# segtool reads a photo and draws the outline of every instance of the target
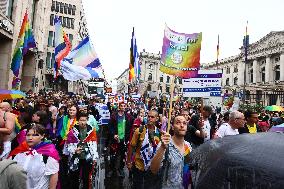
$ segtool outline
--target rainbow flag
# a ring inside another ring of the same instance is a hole
[[[11,66],[11,70],[12,70],[14,75],[16,79],[13,80],[17,80],[19,75],[19,71],[23,57],[28,51],[30,49],[36,47],[36,45],[34,37],[28,19],[28,14],[26,10],[22,23],[16,46],[14,50]]]
[[[130,54],[129,71],[129,82],[133,81],[135,78],[138,79],[141,71],[140,65],[138,61],[138,53],[137,49],[136,38],[134,32],[134,26],[133,28],[131,41]]]
[[[18,121],[18,119],[16,116],[15,121],[15,131],[17,135],[19,133],[21,129],[21,126]]]
[[[54,65],[54,78],[57,78],[58,74],[59,76],[59,71],[61,63],[61,62],[65,56],[66,57],[71,50],[71,44],[65,32],[64,31],[59,19],[56,15],[54,20],[55,26],[55,59],[56,63]]]

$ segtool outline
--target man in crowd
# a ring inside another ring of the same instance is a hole
[[[242,113],[238,111],[234,111],[230,113],[229,118],[228,124],[222,124],[219,129],[218,129],[216,133],[215,138],[222,138],[226,136],[235,135],[239,134],[238,128],[239,130],[242,129],[243,129],[246,121],[243,113]]]
[[[186,119],[182,116],[175,116],[173,123],[173,135],[171,138],[170,134],[163,132],[161,138],[161,142],[156,154],[155,155],[152,160],[150,168],[153,174],[161,173],[162,181],[162,187],[160,188],[167,189],[171,189],[173,188],[178,189],[189,188],[190,180],[190,176],[189,172],[183,170],[189,170],[189,156],[191,149],[190,144],[183,139],[185,135],[187,130],[187,123]]]
[[[254,133],[261,132],[261,131],[258,126],[258,113],[251,111],[246,111],[245,114],[246,123],[244,127],[239,129],[239,132],[240,134],[245,133]]]
[[[157,146],[160,141],[159,137],[160,133],[157,127],[157,123],[159,119],[158,111],[152,110],[148,114],[148,122],[145,126],[143,125],[136,129],[132,138],[129,149],[127,155],[127,166],[129,170],[132,170],[133,176],[133,189],[148,189],[152,187],[157,181],[157,177],[153,177],[148,169],[149,168],[151,159],[154,155],[156,151]],[[143,152],[147,151],[147,154],[143,153]]]
[[[131,115],[126,113],[125,112],[126,105],[123,101],[119,104],[119,108],[118,112],[113,113],[110,120],[109,127],[110,139],[111,143],[112,153],[114,158],[111,162],[110,168],[111,170],[108,174],[107,176],[110,177],[112,176],[112,170],[116,170],[118,176],[120,177],[124,177],[124,170],[123,172],[126,148],[126,144],[127,144],[129,140],[130,130],[133,123],[133,119]]]

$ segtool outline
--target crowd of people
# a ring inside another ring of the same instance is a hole
[[[0,107],[0,176],[1,184],[7,188],[53,189],[58,188],[81,188],[85,189],[94,187],[93,180],[96,173],[97,159],[102,155],[98,151],[98,137],[106,136],[105,145],[108,150],[110,158],[109,170],[106,174],[106,178],[118,177],[122,179],[126,176],[125,167],[129,170],[129,178],[134,189],[169,188],[193,188],[189,162],[190,153],[202,144],[215,139],[238,134],[264,132],[268,131],[271,126],[283,123],[281,115],[276,113],[272,114],[265,112],[242,111],[222,112],[220,107],[193,105],[186,100],[174,102],[170,118],[168,118],[169,108],[169,101],[161,99],[140,99],[136,101],[130,98],[126,101],[122,101],[117,104],[106,103],[111,116],[108,125],[100,125],[99,121],[101,117],[97,104],[105,102],[104,99],[90,98],[80,95],[68,94],[61,92],[48,92],[37,93],[27,92],[27,98],[1,102]],[[168,133],[168,120],[171,127]],[[99,132],[102,128],[105,132]]]

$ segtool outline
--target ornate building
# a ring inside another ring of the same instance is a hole
[[[161,54],[150,53],[143,50],[139,56],[139,62],[141,66],[141,74],[139,84],[136,89],[133,84],[129,84],[128,79],[129,69],[126,69],[117,79],[117,89],[118,93],[128,93],[129,90],[131,94],[132,93],[137,93],[152,96],[159,96],[163,94],[169,94],[170,90],[170,76],[159,71],[159,67],[160,69]],[[179,95],[182,91],[182,79],[176,77],[175,84],[175,93]]]
[[[50,89],[54,87],[53,78],[54,52],[54,16],[57,15],[61,21],[62,25],[70,40],[73,46],[77,45],[88,33],[86,26],[86,21],[84,17],[84,11],[82,5],[82,0],[57,0],[23,0],[19,1],[11,0],[0,0],[0,66],[0,73],[1,77],[0,82],[0,88],[11,88],[12,77],[12,73],[10,69],[13,52],[16,44],[24,15],[27,9],[29,20],[31,28],[32,28],[36,43],[36,47],[28,52],[23,58],[23,62],[21,67],[19,76],[21,80],[20,90],[26,91],[31,89],[37,93],[40,89]],[[58,81],[65,89],[74,92],[78,92],[79,84],[65,81],[62,77]]]
[[[280,104],[283,105],[284,101],[283,91],[284,89],[284,31],[279,31],[275,32],[271,32],[256,42],[249,45],[248,52],[248,60],[246,64],[244,62],[244,47],[239,48],[242,51],[238,55],[220,60],[218,65],[214,62],[203,65],[204,69],[223,69],[223,74],[222,85],[225,90],[230,90],[234,93],[238,93],[243,94],[244,80],[246,77],[245,86],[245,95],[247,103],[260,103],[264,105]]]

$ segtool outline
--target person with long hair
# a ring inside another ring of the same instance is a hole
[[[63,188],[67,188],[68,186],[68,161],[69,151],[68,153],[66,142],[68,133],[77,123],[77,116],[79,112],[79,108],[77,106],[73,105],[68,109],[68,114],[64,116],[58,120],[57,125],[57,130],[56,134],[57,138],[57,149],[59,150],[61,157],[60,166],[60,170],[59,181],[62,189]]]
[[[33,123],[28,127],[26,137],[26,141],[21,144],[10,153],[9,157],[17,162],[27,173],[27,189],[55,189],[57,185],[58,178],[59,164],[59,155],[54,145],[51,141],[47,140],[45,137],[45,129],[42,125]]]

